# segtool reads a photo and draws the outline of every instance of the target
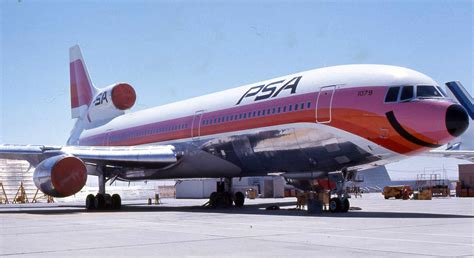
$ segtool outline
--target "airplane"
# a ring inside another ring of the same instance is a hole
[[[235,88],[135,112],[129,112],[136,101],[136,91],[130,84],[121,82],[99,89],[92,83],[79,46],[70,47],[70,71],[71,115],[76,121],[65,146],[0,145],[0,158],[26,160],[35,168],[33,177],[36,186],[45,194],[56,197],[70,196],[82,190],[88,175],[98,176],[99,188],[97,195],[87,195],[86,209],[120,209],[121,195],[106,193],[106,182],[117,180],[131,181],[138,180],[196,178],[221,178],[216,191],[210,195],[210,206],[244,206],[245,197],[242,192],[233,192],[232,178],[259,176],[278,173],[296,186],[313,179],[328,179],[336,185],[330,192],[329,208],[331,212],[348,212],[350,205],[344,184],[360,170],[380,166],[437,148],[460,136],[468,128],[469,118],[465,109],[449,98],[436,81],[417,71],[397,66],[360,64],[328,67],[296,73]],[[315,185],[315,190],[322,190]]]
[[[474,125],[471,123],[467,130],[465,131],[463,135],[458,138],[447,144],[444,149],[442,148],[431,150],[426,156],[449,157],[456,158],[474,162]],[[446,84],[448,88],[453,95],[458,101],[465,109],[468,113],[469,117],[474,121],[474,101],[471,95],[465,89],[460,82],[454,81]]]

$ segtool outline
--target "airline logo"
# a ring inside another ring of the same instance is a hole
[[[282,91],[286,90],[290,90],[290,94],[294,94],[296,91],[299,82],[302,76],[297,76],[287,81],[285,80],[281,80],[262,85],[254,86],[248,89],[242,97],[237,101],[236,106],[240,104],[244,98],[247,98],[255,96],[254,101],[264,100],[265,99],[277,97]]]
[[[94,105],[96,106],[100,105],[104,103],[104,100],[107,104],[108,102],[107,95],[107,91],[106,91],[104,92],[103,92],[99,94],[98,95],[95,99],[94,101]]]

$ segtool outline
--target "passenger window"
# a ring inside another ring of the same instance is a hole
[[[292,110],[292,105],[289,105],[288,110],[290,113]]]
[[[286,106],[283,107],[283,112],[286,112]]]
[[[273,107],[272,114],[275,114],[276,112],[276,108],[274,108]]]
[[[300,109],[304,109],[304,103],[301,103],[300,105]]]
[[[405,101],[410,99],[413,98],[414,95],[413,91],[414,87],[412,86],[404,86],[402,90],[402,91],[400,99],[401,101]]]
[[[260,116],[261,112],[260,109],[257,113],[257,116]]]
[[[281,107],[278,107],[277,112],[278,113],[280,113],[281,109]]]
[[[309,109],[311,106],[311,102],[307,102],[307,108]]]
[[[296,104],[295,103],[294,108],[295,111],[298,110],[298,104]]]
[[[396,102],[397,100],[400,88],[401,87],[390,87],[388,91],[385,100],[385,102]]]

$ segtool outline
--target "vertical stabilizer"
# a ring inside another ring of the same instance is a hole
[[[70,61],[70,81],[71,103],[71,118],[80,118],[84,116],[87,111],[88,107],[92,101],[93,96],[96,94],[96,90],[93,85],[88,73],[84,60],[82,56],[81,51],[78,45],[72,46],[69,51]]]

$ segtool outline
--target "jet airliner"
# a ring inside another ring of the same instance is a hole
[[[77,120],[65,146],[0,145],[0,158],[27,160],[34,168],[34,182],[43,193],[57,197],[65,197],[77,193],[85,184],[87,175],[98,176],[99,192],[86,198],[86,209],[121,208],[121,196],[106,194],[106,182],[112,180],[139,180],[193,178],[222,178],[223,184],[209,197],[212,205],[222,204],[240,206],[244,204],[244,194],[232,190],[232,178],[265,175],[277,172],[297,187],[319,179],[330,179],[335,187],[331,189],[330,210],[334,212],[348,212],[350,204],[343,185],[359,170],[380,166],[437,148],[460,136],[468,128],[469,118],[464,108],[447,97],[437,82],[422,73],[406,68],[384,65],[344,65],[317,69],[288,75],[182,101],[135,112],[127,112],[136,102],[136,91],[129,83],[116,83],[100,89],[93,85],[78,45],[70,47],[70,72],[71,116]],[[322,190],[316,185],[312,185],[313,189]]]

